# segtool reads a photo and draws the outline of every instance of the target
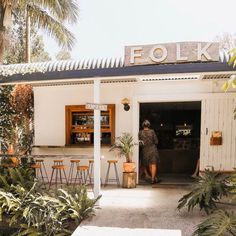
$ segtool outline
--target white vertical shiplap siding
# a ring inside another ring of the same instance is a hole
[[[233,112],[236,105],[236,101],[235,97],[229,96],[222,97],[216,96],[211,96],[213,97],[203,99],[202,102],[201,128],[201,136],[200,165],[200,169],[203,170],[208,167],[213,166],[215,170],[228,171],[232,171],[235,166],[236,168],[236,144],[235,146],[236,138],[236,123]],[[210,138],[213,131],[222,131],[223,143],[222,145],[210,145]]]
[[[236,133],[235,135],[236,129],[236,120],[232,119],[234,120],[231,120],[232,123],[231,128],[232,126],[231,131],[232,129],[231,137],[232,141],[231,146],[231,160],[230,160],[233,165],[233,167],[236,167]],[[233,101],[233,111],[236,107],[236,98],[234,98]],[[234,113],[233,116],[234,118]]]

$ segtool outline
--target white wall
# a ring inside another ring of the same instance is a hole
[[[77,105],[84,104],[87,102],[93,102],[93,85],[79,85],[77,86],[66,86],[44,87],[34,87],[35,105],[35,146],[63,146],[60,148],[48,148],[44,147],[38,148],[34,148],[34,154],[63,155],[65,154],[69,155],[84,154],[93,155],[93,148],[75,147],[70,148],[64,147],[65,143],[65,105]],[[129,112],[124,111],[121,101],[125,96],[131,98],[134,93],[132,86],[124,86],[120,84],[116,86],[105,85],[100,86],[102,87],[101,96],[101,103],[116,104],[116,112],[115,123],[116,136],[119,136],[123,132],[132,132],[132,106]],[[107,165],[107,159],[114,159],[114,153],[109,152],[109,147],[102,147],[102,158],[101,162],[102,166],[102,178],[104,181]],[[119,160],[118,167],[121,170],[122,160]],[[111,178],[114,178],[114,174],[112,169],[112,174]],[[121,180],[121,172],[120,172],[120,182]],[[82,161],[86,164],[86,160]]]
[[[222,93],[220,87],[224,81],[202,80],[198,81],[194,80],[186,80],[184,81],[165,81],[147,82],[125,83],[101,84],[101,103],[116,105],[116,115],[115,119],[116,129],[116,136],[118,136],[123,132],[133,132],[134,136],[137,137],[139,116],[139,102],[175,101],[203,100],[203,94]],[[86,84],[84,85],[50,86],[46,87],[34,87],[35,105],[35,145],[40,146],[63,146],[63,148],[34,148],[34,154],[93,154],[93,148],[68,148],[64,147],[65,143],[65,105],[79,105],[88,102],[93,102],[93,85]],[[102,147],[102,154],[104,158],[102,161],[102,175],[105,176],[106,164],[106,160],[114,157],[113,153],[108,152],[108,148]],[[120,100],[126,97],[132,100],[130,112],[124,111]],[[136,147],[134,158],[138,164],[138,153]],[[122,161],[118,163],[121,165]]]
[[[34,87],[35,105],[35,145],[58,146],[65,146],[65,105],[77,105],[84,104],[87,102],[93,102],[93,89],[92,85],[69,85],[67,86],[58,86],[38,87]],[[123,105],[121,104],[121,100],[126,97],[131,99],[136,96],[147,96],[159,94],[168,95],[188,93],[186,94],[197,93],[203,93],[212,92],[213,82],[211,81],[160,81],[158,82],[146,82],[117,84],[102,84],[101,89],[101,103],[116,104],[116,135],[118,135],[125,131],[132,131],[132,103],[130,111],[126,112],[123,109]]]
[[[65,146],[65,105],[81,105],[87,102],[93,102],[93,89],[92,85],[79,85],[77,86],[66,86],[44,87],[34,87],[35,105],[35,145],[56,146]],[[125,131],[130,132],[132,129],[132,124],[131,120],[132,106],[130,112],[125,112],[121,103],[121,100],[125,97],[132,97],[134,93],[133,88],[129,86],[120,85],[113,87],[107,85],[103,85],[101,92],[101,103],[116,104],[116,134],[118,135]]]

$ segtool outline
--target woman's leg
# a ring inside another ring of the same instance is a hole
[[[148,171],[147,166],[145,166],[144,169],[144,173],[146,178],[151,178],[151,177]]]
[[[155,179],[156,183],[162,182],[161,181],[161,180],[159,176],[158,168],[159,166],[159,162],[157,162],[156,167],[156,175]]]
[[[152,182],[155,181],[156,177],[156,173],[157,167],[156,169],[156,164],[152,164],[150,165],[150,169],[152,180]]]
[[[199,172],[200,163],[200,159],[198,159],[194,173],[193,172],[192,177],[197,177]]]
[[[158,181],[159,180],[158,173],[158,163],[156,163],[156,171],[155,180]]]
[[[149,173],[149,166],[148,161],[149,163],[148,159],[143,159],[143,171],[146,179],[150,179],[151,177],[150,173],[152,172]]]

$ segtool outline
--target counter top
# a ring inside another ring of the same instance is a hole
[[[64,158],[77,159],[94,159],[94,156],[92,155],[61,155],[63,154],[58,155],[52,154],[54,155],[26,155],[28,156],[24,155],[10,154],[0,154],[0,157],[20,157],[37,158],[53,158],[60,159]]]

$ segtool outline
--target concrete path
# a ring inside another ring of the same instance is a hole
[[[133,229],[129,228],[107,227],[87,226],[86,226],[81,226],[76,229],[72,236],[181,236],[181,231],[179,230],[172,230],[154,229],[147,229],[149,228],[141,229],[137,228]]]
[[[189,191],[186,187],[168,187],[154,188],[150,185],[140,186],[134,189],[127,189],[112,187],[107,187],[102,189],[102,197],[100,201],[100,209],[97,209],[93,217],[83,222],[81,226],[117,227],[124,228],[141,228],[164,229],[172,229],[181,230],[183,236],[190,236],[193,232],[195,226],[203,220],[206,215],[197,209],[190,213],[188,213],[186,209],[181,210],[180,212],[176,209],[178,201],[181,197]]]

